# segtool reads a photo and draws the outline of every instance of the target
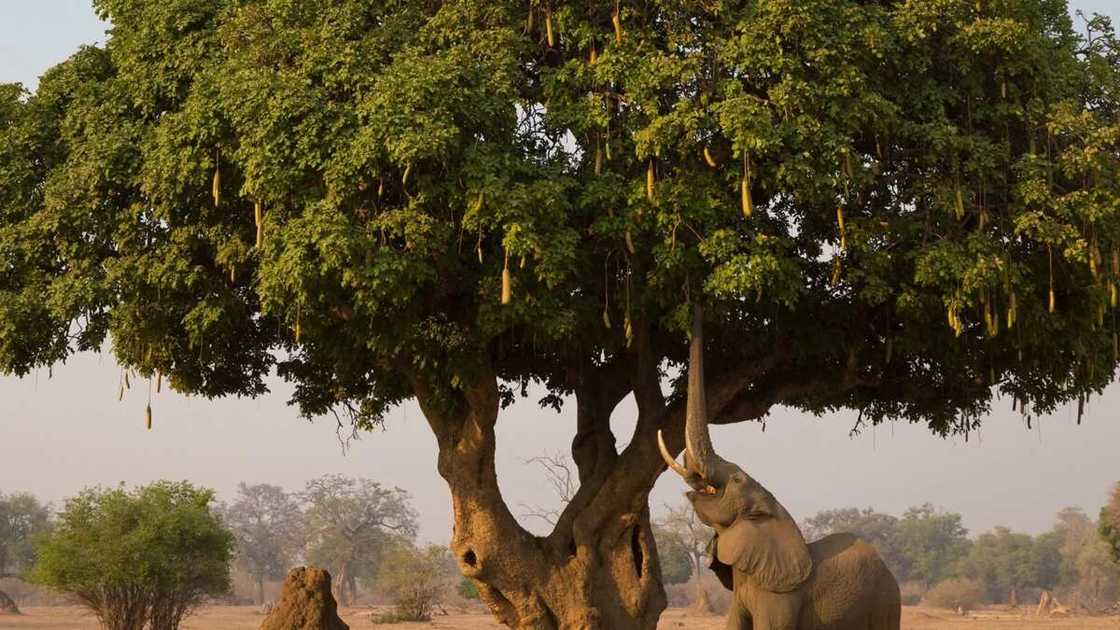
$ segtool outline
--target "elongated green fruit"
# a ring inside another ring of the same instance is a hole
[[[740,185],[741,201],[741,211],[746,218],[750,218],[753,214],[754,208],[751,193],[751,180],[750,161],[749,154],[744,154],[743,163],[743,174]]]
[[[508,254],[506,260],[502,273],[501,305],[508,305],[511,301],[512,297],[511,276],[508,263]]]
[[[718,168],[719,164],[715,159],[708,147],[703,148],[703,156],[706,163],[709,167],[714,168]]]

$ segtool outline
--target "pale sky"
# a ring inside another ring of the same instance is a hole
[[[271,394],[257,400],[194,400],[165,392],[154,397],[155,430],[144,431],[145,383],[135,383],[123,402],[116,401],[119,371],[110,355],[87,354],[28,378],[0,377],[0,492],[29,491],[57,504],[86,485],[147,482],[158,479],[186,479],[215,489],[229,499],[239,482],[268,482],[299,490],[307,479],[329,473],[363,476],[410,490],[422,520],[421,539],[445,544],[451,533],[450,495],[436,471],[436,443],[414,403],[393,412],[386,431],[366,434],[343,454],[331,418],[308,424],[285,404],[291,388],[274,379]],[[772,491],[799,520],[823,509],[856,505],[896,514],[926,501],[961,514],[974,534],[1000,524],[1035,534],[1049,528],[1058,509],[1079,505],[1094,517],[1112,484],[1120,480],[1120,387],[1115,386],[1091,405],[1081,427],[1076,425],[1072,409],[1036,422],[1031,432],[1006,401],[999,403],[979,436],[941,440],[921,426],[884,426],[849,439],[855,416],[845,413],[815,418],[781,409],[771,415],[765,434],[755,422],[714,428],[713,437],[722,455],[737,462]],[[21,82],[33,89],[41,72],[68,56],[81,45],[103,42],[105,26],[98,22],[86,0],[0,0],[0,82]],[[517,514],[519,503],[555,504],[541,471],[521,461],[548,450],[566,450],[574,430],[574,415],[567,410],[561,415],[537,408],[533,398],[505,411],[498,425],[498,472],[504,495]],[[655,511],[682,500],[683,484],[670,473],[661,478],[650,499]],[[622,446],[634,425],[634,405],[623,403],[612,421]],[[1120,16],[1115,0],[1074,0],[1073,7]]]

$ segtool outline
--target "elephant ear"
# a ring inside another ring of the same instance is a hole
[[[706,553],[710,560],[709,567],[713,572],[721,584],[728,590],[734,590],[732,567],[724,563],[719,560],[716,551],[718,547],[719,534],[717,532],[707,546]]]
[[[742,515],[719,535],[713,560],[729,565],[751,576],[763,589],[773,592],[788,592],[796,589],[808,579],[813,567],[812,559],[803,537],[795,522],[782,507],[775,502],[776,509],[771,513],[762,515]]]

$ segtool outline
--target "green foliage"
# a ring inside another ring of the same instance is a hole
[[[422,550],[411,545],[399,545],[381,566],[378,577],[378,585],[393,601],[395,610],[377,620],[373,623],[387,623],[413,621],[429,621],[432,614],[455,588],[458,572],[454,558],[448,548],[434,544]]]
[[[0,93],[0,370],[21,374],[110,341],[119,361],[146,376],[160,370],[180,392],[259,396],[273,367],[297,386],[294,400],[308,416],[340,409],[365,428],[426,382],[425,395],[447,402],[489,362],[506,383],[542,382],[554,397],[570,393],[565,370],[626,352],[631,321],[648,325],[658,361],[682,361],[684,303],[701,291],[709,302],[710,371],[716,376],[791,346],[755,386],[794,391],[777,402],[816,412],[852,407],[873,423],[888,418],[927,422],[935,432],[969,431],[999,392],[1040,413],[1101,390],[1115,373],[1112,253],[1120,246],[1118,47],[1106,19],[1094,20],[1091,39],[1074,31],[1063,0],[859,3],[848,0],[621,3],[622,42],[612,36],[610,3],[566,3],[553,11],[555,45],[545,43],[539,6],[518,0],[386,3],[297,0],[96,0],[96,8],[114,27],[104,49],[86,48],[47,73],[34,96],[8,85]],[[740,212],[740,183],[749,165],[753,215]],[[513,303],[500,306],[502,270],[509,260]],[[263,208],[262,243],[256,247],[255,204]]]
[[[967,530],[961,526],[961,514],[943,512],[928,504],[908,509],[901,518],[877,512],[872,509],[845,508],[820,512],[806,520],[804,530],[806,537],[812,541],[833,533],[852,533],[874,546],[899,582],[917,582],[927,588],[936,582],[953,575],[954,565],[968,550]]]
[[[667,506],[667,511],[664,516],[654,523],[653,531],[658,550],[663,581],[666,584],[676,584],[688,582],[694,574],[699,578],[712,536],[711,530],[700,521],[695,511],[689,503],[684,502],[674,506]]]
[[[1112,557],[1115,562],[1120,564],[1120,482],[1112,490],[1108,503],[1101,510],[1098,527],[1101,536],[1110,548]]]
[[[968,551],[970,542],[967,538],[967,530],[961,525],[961,514],[940,511],[929,504],[908,509],[898,523],[897,537],[900,552],[906,560],[901,580],[917,580],[930,585],[953,575],[955,565]]]
[[[462,598],[466,600],[476,601],[480,599],[480,596],[478,588],[474,581],[466,577],[461,577],[456,588],[456,593]]]
[[[26,493],[0,494],[0,578],[8,576],[17,576],[31,566],[35,558],[33,540],[48,530],[50,513],[48,506],[41,504],[33,495]]]
[[[926,594],[925,599],[931,605],[952,610],[961,610],[968,612],[984,602],[984,587],[978,580],[951,578],[937,584]]]
[[[91,488],[66,501],[54,527],[36,546],[38,561],[29,575],[30,581],[68,593],[92,610],[106,627],[116,630],[137,630],[148,622],[154,630],[173,630],[205,598],[226,593],[230,586],[229,564],[233,554],[234,538],[212,511],[213,493],[184,482],[161,481],[129,491],[123,488]]]
[[[1045,587],[1044,563],[1032,537],[1026,534],[1014,533],[1005,527],[996,527],[993,531],[979,536],[958,564],[957,571],[963,577],[974,579],[984,587],[987,601],[996,602],[1007,602],[1016,593],[1027,587]]]
[[[694,572],[692,560],[687,549],[679,543],[673,535],[665,533],[659,528],[655,528],[654,533],[656,540],[662,583],[668,585],[688,583]]]

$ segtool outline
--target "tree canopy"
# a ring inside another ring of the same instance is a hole
[[[1104,17],[1076,32],[1062,0],[894,2],[621,2],[618,32],[612,30],[612,3],[436,2],[231,2],[96,0],[95,7],[114,26],[105,49],[86,48],[47,73],[33,96],[6,85],[0,98],[0,367],[19,374],[111,340],[116,357],[131,370],[168,375],[177,390],[210,396],[262,394],[272,367],[297,384],[296,401],[308,415],[347,408],[361,427],[377,421],[385,408],[417,393],[417,378],[449,397],[484,363],[509,385],[541,380],[555,396],[572,391],[565,370],[624,354],[638,322],[660,361],[681,359],[684,303],[701,295],[719,306],[708,310],[716,374],[755,367],[740,394],[756,404],[725,409],[725,420],[742,419],[762,398],[810,409],[857,408],[869,419],[924,420],[937,431],[964,430],[998,390],[1040,412],[1100,390],[1114,375],[1112,298],[1118,269],[1116,43]],[[502,273],[509,276],[510,304],[502,306]]]

